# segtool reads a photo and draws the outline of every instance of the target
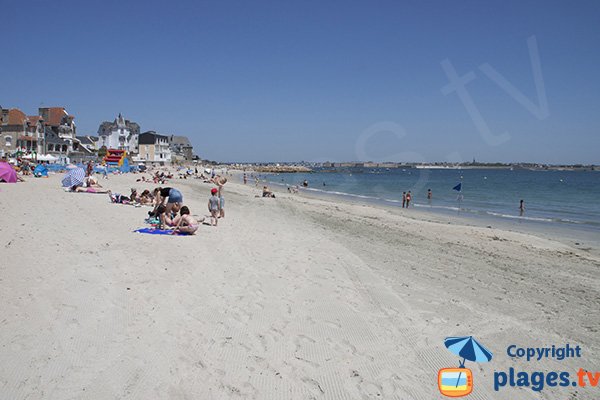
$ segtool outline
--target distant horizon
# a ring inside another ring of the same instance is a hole
[[[155,1],[127,1],[39,3],[25,0],[4,2],[4,42],[3,77],[0,81],[0,106],[20,109],[30,116],[41,106],[62,106],[75,117],[79,136],[96,135],[100,122],[113,120],[121,112],[125,118],[138,123],[142,130],[188,137],[200,158],[218,160],[306,159],[310,160],[387,159],[462,161],[476,156],[482,160],[525,160],[546,164],[600,164],[600,114],[596,111],[600,100],[600,52],[596,51],[600,42],[600,2],[464,2],[402,3],[386,0],[375,3],[364,1],[350,2],[195,2],[184,0],[168,5]]]
[[[465,161],[456,163],[445,161],[425,161],[421,162],[399,161],[359,161],[355,160],[333,161],[311,161],[307,160],[291,161],[228,161],[205,159],[201,159],[204,161],[212,161],[224,164],[274,164],[278,163],[283,164],[299,164],[306,163],[311,164],[336,163],[366,163],[389,164],[424,164],[428,165],[439,164],[467,164],[471,162]],[[579,165],[584,166],[600,166],[600,163],[596,164],[592,163],[547,163],[531,161],[513,161],[509,162],[497,161],[486,161],[476,160],[476,164],[483,164],[487,165],[498,164],[507,165],[530,164],[550,166],[575,166]]]

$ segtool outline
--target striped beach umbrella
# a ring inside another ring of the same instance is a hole
[[[463,358],[462,362],[460,364],[460,368],[464,368],[464,364],[466,360],[482,363],[490,361],[492,358],[492,353],[486,348],[478,342],[471,336],[465,337],[447,337],[444,341],[445,346],[453,353]],[[456,386],[458,386],[462,372],[460,372],[457,379]]]
[[[83,185],[85,178],[85,172],[83,168],[77,167],[67,171],[62,180],[62,187],[68,187],[79,186]]]
[[[492,353],[471,336],[465,337],[447,337],[444,341],[445,346],[453,353],[463,358],[462,365],[464,365],[465,360],[482,363],[490,361],[492,358]]]

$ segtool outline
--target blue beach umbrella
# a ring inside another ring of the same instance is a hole
[[[447,337],[444,341],[445,346],[453,353],[463,358],[462,362],[460,364],[460,368],[464,368],[464,364],[466,360],[481,363],[490,361],[492,358],[492,353],[486,348],[478,342],[471,336],[467,336],[465,337]],[[457,387],[462,373],[460,372],[456,383]]]
[[[75,167],[77,168],[69,169],[62,179],[62,187],[68,187],[79,186],[83,185],[85,178],[85,172],[83,168]]]

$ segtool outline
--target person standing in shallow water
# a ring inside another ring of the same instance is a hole
[[[406,192],[403,192],[402,197],[402,208],[405,208],[406,204]]]
[[[524,214],[525,208],[524,204],[524,200],[522,198],[520,201],[519,210],[520,216],[523,216]]]
[[[432,199],[432,193],[431,189],[428,189],[427,196],[428,203],[431,207]]]
[[[411,191],[408,191],[407,195],[406,193],[406,208],[409,208],[410,200],[411,202],[412,196]]]

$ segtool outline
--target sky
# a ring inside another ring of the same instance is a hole
[[[79,135],[96,135],[100,122],[114,119],[119,112],[146,131],[189,136],[200,158],[226,162],[309,161],[459,161],[569,163],[600,163],[600,1],[311,1],[26,1],[0,0],[2,43],[0,54],[0,107],[21,109],[30,116],[41,106],[64,106],[75,118]]]

